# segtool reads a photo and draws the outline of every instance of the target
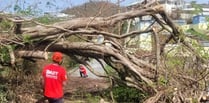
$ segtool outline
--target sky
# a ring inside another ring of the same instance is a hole
[[[90,0],[0,0],[0,12],[3,11],[7,12],[14,13],[14,5],[17,4],[20,8],[25,9],[29,6],[31,6],[32,9],[37,11],[39,12],[56,11],[60,11],[66,8],[75,6],[80,5],[86,2],[90,1]],[[102,0],[105,1],[109,1],[114,3],[118,3],[116,2],[120,1],[120,5],[124,6],[127,5],[128,5],[134,2],[139,1],[140,0]],[[209,0],[185,0],[186,2],[197,1],[197,3],[208,3]],[[92,0],[91,1],[95,1],[96,0]]]

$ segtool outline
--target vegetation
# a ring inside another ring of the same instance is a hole
[[[115,86],[117,87],[113,87],[112,89],[115,101],[118,103],[142,103],[145,99],[146,97],[147,99],[148,94],[144,93],[141,91],[140,91],[135,88],[128,87],[124,86]],[[106,93],[107,96],[107,98],[108,96],[111,101],[111,97],[109,93],[110,92]]]

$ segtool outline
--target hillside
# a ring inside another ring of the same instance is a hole
[[[118,5],[117,5],[113,3],[111,3],[107,1],[91,1],[86,3],[85,3],[82,5],[77,6],[70,8],[66,8],[68,9],[61,11],[64,13],[72,15],[75,15],[75,17],[93,17],[97,16],[102,17],[110,16],[119,12],[119,10]],[[125,7],[120,7],[120,12],[121,12],[125,11]]]

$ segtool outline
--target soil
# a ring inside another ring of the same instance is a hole
[[[86,77],[86,78],[81,77],[69,76],[68,82],[66,87],[65,90],[66,93],[74,93],[74,92],[83,90],[87,92],[95,92],[103,90],[108,88],[109,86],[109,82],[107,80],[103,79],[98,79],[90,78]]]
[[[103,90],[107,89],[109,86],[109,82],[107,80],[103,79],[87,78],[89,77],[85,78],[81,77],[70,76],[68,82],[68,83],[65,89],[65,102],[68,103],[74,103],[78,100],[84,100],[81,102],[81,101],[77,103],[87,103],[85,102],[85,98],[87,99],[89,97],[86,97],[88,94],[91,94],[91,96],[95,96],[101,94],[102,94]]]

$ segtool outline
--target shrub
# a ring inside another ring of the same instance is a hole
[[[147,95],[147,94],[143,92],[138,90],[135,88],[133,88],[125,86],[116,86],[118,87],[113,87],[112,92],[113,90],[113,96],[116,102],[121,103],[139,103],[143,102],[145,98]],[[106,96],[110,97],[109,93],[105,95],[108,95]]]

